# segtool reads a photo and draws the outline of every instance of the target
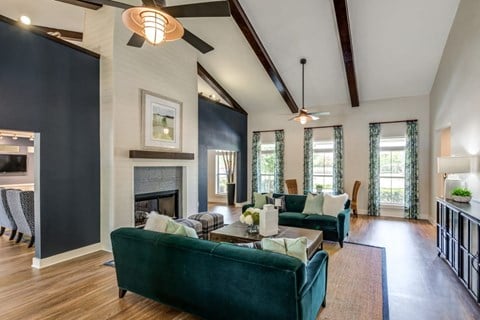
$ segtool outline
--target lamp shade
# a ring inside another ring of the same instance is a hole
[[[467,173],[471,172],[472,168],[472,157],[468,156],[456,157],[451,156],[449,157],[437,157],[437,169],[438,173],[447,173],[447,174],[451,173],[455,174],[460,173]]]

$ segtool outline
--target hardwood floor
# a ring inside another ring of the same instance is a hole
[[[386,247],[390,316],[391,320],[400,319],[480,319],[480,308],[458,280],[445,261],[437,256],[435,227],[426,221],[408,220],[392,218],[377,218],[361,216],[351,219],[351,235],[347,241]],[[354,277],[356,271],[352,270],[352,274]]]
[[[27,248],[28,243],[14,244],[5,235],[0,238],[0,318],[5,319],[174,319],[197,319],[192,316],[169,307],[128,292],[124,299],[119,299],[114,268],[101,265],[106,261],[111,259],[111,253],[99,252],[41,270],[30,268],[34,250]],[[435,228],[425,221],[408,221],[400,219],[375,218],[360,216],[351,220],[351,235],[348,241],[386,247],[390,314],[390,319],[480,319],[480,309],[456,278],[445,262],[437,256],[435,245]],[[233,221],[240,212],[239,208],[222,208],[227,215],[225,221]],[[352,277],[362,277],[352,270]],[[356,299],[353,295],[347,299]],[[217,206],[216,212],[222,209]]]

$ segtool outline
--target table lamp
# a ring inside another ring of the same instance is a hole
[[[444,188],[443,197],[446,199],[451,199],[451,194],[452,190],[458,187],[461,187],[463,181],[457,178],[452,178],[447,175],[454,174],[467,173],[471,172],[472,166],[472,156],[448,156],[444,157],[437,157],[437,173],[443,173],[444,183]]]

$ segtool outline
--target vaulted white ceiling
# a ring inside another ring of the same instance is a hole
[[[424,95],[430,92],[447,38],[460,0],[348,0],[350,23],[355,65],[360,102],[386,98]],[[350,101],[333,8],[332,0],[302,0],[298,1],[276,0],[239,0],[242,6],[292,95],[299,106],[301,102],[301,70],[299,59],[305,56],[308,60],[305,71],[306,79],[306,105],[318,110],[323,106],[346,104]],[[290,113],[288,108],[233,19],[229,18],[207,18],[181,19],[182,23],[191,31],[215,47],[214,51],[205,55],[198,53],[198,60],[207,70],[249,113],[262,112]],[[22,14],[30,15],[34,24],[78,31],[83,31],[84,9],[50,0],[1,0],[0,14],[16,19]],[[169,0],[168,5],[202,2],[207,0]],[[135,4],[138,0],[121,0]]]

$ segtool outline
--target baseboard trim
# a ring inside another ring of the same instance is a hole
[[[88,254],[98,251],[103,250],[101,243],[91,245],[87,246],[59,254],[42,259],[34,257],[32,260],[32,268],[39,269],[45,268],[62,262],[66,261]]]

